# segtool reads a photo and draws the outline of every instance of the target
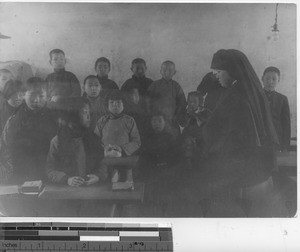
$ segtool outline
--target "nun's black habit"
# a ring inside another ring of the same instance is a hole
[[[272,121],[266,98],[259,80],[254,70],[246,56],[241,51],[231,49],[229,50],[220,50],[214,54],[211,66],[212,69],[221,70],[226,70],[230,76],[234,81],[231,87],[227,88],[219,100],[210,118],[202,128],[203,138],[209,154],[206,166],[208,173],[208,179],[215,183],[227,186],[248,187],[266,181],[271,175],[274,164],[274,150],[273,146],[278,143],[277,136]]]

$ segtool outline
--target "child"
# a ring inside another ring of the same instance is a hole
[[[90,128],[93,132],[94,130],[97,122],[100,118],[106,114],[105,103],[104,105],[105,101],[101,96],[101,86],[97,76],[91,75],[90,75],[85,78],[84,83],[84,92],[83,97],[86,97],[89,101],[91,105],[91,119]]]
[[[171,133],[167,132],[166,127],[166,122],[165,117],[163,113],[157,113],[152,115],[151,120],[151,128],[150,133],[145,141],[144,147],[141,152],[144,158],[149,162],[156,166],[162,166],[171,164],[176,158],[177,154],[176,142],[173,137]]]
[[[141,144],[140,140],[140,136],[134,119],[131,117],[123,113],[124,108],[123,97],[121,91],[117,90],[112,90],[107,97],[107,106],[109,114],[106,115],[100,118],[96,125],[95,132],[101,139],[104,148],[106,159],[105,157],[102,163],[105,166],[109,166],[113,168],[117,166],[129,166],[133,169],[136,164],[137,158],[134,154],[139,148]]]
[[[48,89],[47,93],[49,101],[56,102],[59,98],[70,97],[76,97],[81,96],[81,89],[80,84],[76,76],[71,72],[65,70],[66,61],[65,54],[61,49],[54,49],[49,52],[50,59],[50,63],[55,71],[47,76],[46,81],[48,84]]]
[[[149,129],[149,121],[146,108],[145,107],[141,105],[141,98],[139,92],[137,88],[133,88],[133,89],[128,90],[126,99],[125,112],[125,113],[134,118],[135,121],[137,125],[138,130],[140,134],[141,140],[142,145],[145,139],[146,140]]]
[[[176,164],[179,160],[178,143],[174,139],[171,133],[167,132],[166,127],[166,122],[164,114],[160,113],[152,114],[151,121],[151,131],[141,151],[141,158],[139,166],[139,179],[146,184],[145,199],[142,209],[144,217],[164,217],[164,212],[169,204],[174,200],[172,195],[175,193],[175,189],[179,184],[180,179],[178,166]]]
[[[107,173],[105,170],[101,170],[100,166],[103,155],[103,151],[100,139],[93,132],[89,130],[90,122],[90,105],[88,99],[81,97],[64,98],[58,102],[56,107],[59,120],[59,129],[57,135],[52,139],[47,159],[46,170],[47,177],[52,183],[65,184],[71,186],[75,186],[91,185],[100,181],[105,181],[107,177]]]
[[[7,82],[3,91],[3,96],[5,100],[1,106],[0,109],[0,133],[2,133],[4,127],[8,119],[17,109],[21,104],[23,100],[24,92],[22,83],[19,81],[11,81],[11,80]]]
[[[102,88],[101,97],[103,98],[107,97],[106,96],[110,91],[111,90],[116,89],[118,90],[119,88],[117,84],[112,80],[108,78],[108,75],[110,71],[111,67],[110,61],[106,58],[105,57],[101,57],[97,59],[95,63],[95,70],[97,74],[98,79]]]
[[[177,82],[172,79],[176,72],[175,68],[175,64],[171,61],[166,61],[162,63],[161,70],[162,79],[153,82],[150,86],[148,90],[151,101],[150,102],[150,106],[152,113],[160,112],[164,114],[167,122],[166,126],[168,131],[172,133],[174,137],[178,137],[180,133],[180,129],[179,125],[183,126],[184,120],[184,114],[186,106],[186,99],[183,91],[181,87]]]
[[[141,101],[141,107],[142,105],[145,110],[146,108],[146,103],[149,97],[148,96],[148,89],[151,84],[153,81],[145,76],[145,75],[147,68],[145,60],[140,58],[137,58],[132,61],[131,68],[131,70],[133,74],[132,78],[126,80],[124,84],[122,85],[121,90],[122,92],[127,93],[131,91],[133,89],[137,89],[139,93]]]
[[[56,132],[56,124],[51,112],[46,106],[46,102],[47,98],[46,93],[47,88],[45,83],[41,78],[33,77],[27,80],[26,84],[25,101],[7,122],[3,131],[0,142],[0,165],[1,173],[6,175],[1,176],[2,182],[8,182],[16,184],[22,183],[25,181],[44,179],[44,170],[46,158],[48,152],[51,139],[53,138]]]
[[[264,69],[262,80],[266,96],[269,102],[274,125],[279,139],[280,145],[280,151],[285,151],[289,150],[291,133],[290,122],[290,112],[289,105],[287,97],[275,91],[277,85],[280,81],[280,70],[277,68],[272,66]]]
[[[12,72],[7,69],[0,69],[0,106],[2,106],[2,104],[5,100],[5,98],[3,96],[3,91],[6,84],[9,80],[14,80],[14,76],[13,76]]]
[[[188,94],[188,104],[186,112],[186,122],[185,126],[183,130],[182,137],[183,144],[182,144],[185,161],[185,164],[189,170],[192,168],[192,161],[195,161],[196,165],[198,163],[199,159],[203,158],[205,154],[204,153],[201,128],[202,124],[206,122],[211,114],[211,113],[208,109],[204,109],[204,99],[200,92],[195,91]]]

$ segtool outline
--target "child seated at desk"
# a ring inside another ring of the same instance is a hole
[[[50,148],[47,159],[46,170],[47,177],[52,183],[67,184],[70,186],[76,186],[91,185],[100,181],[105,181],[107,177],[107,172],[101,169],[100,165],[103,155],[103,151],[100,140],[93,132],[89,130],[90,122],[90,105],[87,99],[80,97],[75,97],[71,98],[65,98],[58,102],[55,109],[57,110],[59,125],[58,134],[51,140]]]
[[[41,79],[37,77],[33,77],[28,79],[25,86],[26,90],[24,97],[25,101],[9,119],[6,124],[3,131],[0,142],[0,181],[17,184],[23,183],[24,181],[39,180],[44,178],[44,170],[47,154],[48,153],[51,139],[55,136],[56,128],[56,124],[51,112],[46,106],[47,95],[46,94],[46,83]]]
[[[104,147],[104,152],[106,157],[102,160],[102,165],[107,167],[112,168],[112,173],[116,172],[114,171],[115,167],[127,167],[126,172],[127,178],[133,175],[130,173],[135,166],[137,162],[138,158],[134,154],[139,148],[141,144],[140,137],[136,124],[134,119],[123,112],[124,109],[123,96],[120,90],[112,90],[107,97],[107,107],[109,114],[106,115],[100,118],[96,125],[95,132],[100,138]]]
[[[182,146],[183,154],[185,161],[185,165],[188,169],[192,169],[193,163],[198,164],[200,159],[205,156],[204,149],[201,132],[201,128],[202,124],[206,122],[211,114],[209,110],[204,108],[204,99],[200,92],[197,91],[188,93],[188,105],[186,111],[186,124],[183,130],[182,135]]]

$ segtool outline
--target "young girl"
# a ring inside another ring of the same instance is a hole
[[[22,104],[25,92],[22,83],[19,81],[15,81],[9,80],[6,84],[3,90],[3,96],[5,100],[0,106],[0,132],[1,134],[7,121],[10,116],[16,111],[18,107]]]
[[[47,160],[46,171],[48,179],[53,183],[66,184],[70,186],[76,186],[91,185],[100,181],[106,180],[107,176],[107,172],[101,168],[100,164],[103,156],[103,151],[99,137],[89,130],[90,122],[90,106],[87,99],[80,97],[68,98],[62,100],[58,103],[56,108],[58,112],[59,129],[57,135],[52,139]]]

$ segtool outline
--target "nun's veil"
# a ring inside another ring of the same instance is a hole
[[[221,49],[214,54],[211,65],[211,69],[226,70],[232,78],[238,81],[238,85],[242,88],[244,94],[249,103],[253,119],[256,129],[259,140],[258,144],[260,145],[271,141],[271,142],[278,145],[278,139],[272,120],[270,109],[266,97],[259,79],[248,59],[245,54],[240,51],[233,49],[229,49],[227,50]]]

